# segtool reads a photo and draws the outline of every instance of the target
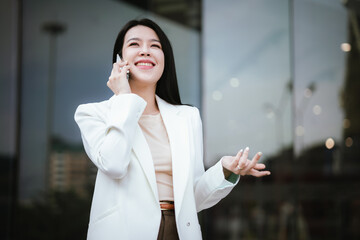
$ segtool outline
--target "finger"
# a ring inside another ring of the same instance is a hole
[[[248,166],[247,166],[246,170],[250,170],[250,169],[254,168],[254,167],[257,163],[262,155],[262,154],[263,153],[259,152],[256,154],[255,155]]]
[[[123,61],[121,62],[117,62],[113,64],[113,66],[109,80],[110,82],[114,81],[117,77],[121,76],[121,73],[124,72],[124,71],[121,70],[124,68],[125,72],[125,74],[129,69],[129,66],[127,65],[127,61]],[[124,74],[124,73],[122,74],[123,76]]]
[[[128,65],[128,62],[127,61],[122,61],[118,63],[117,63],[121,70],[124,66]]]
[[[115,74],[115,70],[119,71],[118,70],[118,66],[117,63],[113,63],[113,65],[110,75],[110,77],[114,75]]]
[[[113,81],[120,72],[120,69],[118,63],[113,63],[113,65],[109,78],[110,83],[112,81]]]
[[[235,157],[234,159],[234,161],[235,159],[237,166],[243,153],[243,149],[242,149],[239,151],[238,152]]]
[[[238,172],[238,160],[237,162],[236,157],[228,157],[232,160],[231,161],[229,165],[229,170],[235,173],[237,170]]]
[[[128,67],[128,62],[126,61],[123,61],[115,63],[115,66],[113,68],[115,73],[120,73],[124,71],[122,71],[127,65]]]
[[[249,175],[255,176],[256,177],[260,177],[267,176],[271,174],[270,171],[259,171],[255,169],[251,169],[248,174]]]
[[[122,62],[117,62],[113,63],[113,67],[112,70],[111,75],[115,75],[120,73],[122,68],[126,65],[127,65],[127,61],[120,61]]]
[[[239,150],[241,151],[238,151],[237,155],[235,157],[236,160],[239,161],[243,153],[243,149]]]
[[[241,149],[237,154],[234,159],[234,163],[235,171],[240,171],[239,161],[243,153],[243,149]]]
[[[127,78],[127,75],[129,71],[130,67],[129,65],[124,65],[122,68],[120,75],[123,77]]]
[[[240,169],[244,169],[245,168],[247,164],[247,160],[249,152],[249,147],[246,147],[240,159],[239,163],[239,167]]]
[[[266,168],[265,164],[261,163],[259,163],[255,164],[256,165],[252,168],[259,170],[265,169]]]

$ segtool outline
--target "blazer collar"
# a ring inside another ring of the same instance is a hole
[[[177,115],[179,111],[179,107],[175,105],[170,104],[156,95],[156,101],[158,105],[160,112],[162,116],[162,118],[164,114],[175,115]]]
[[[189,163],[190,159],[189,138],[187,119],[180,115],[180,107],[168,103],[156,95],[157,102],[166,130],[168,135],[172,158],[173,180],[174,198],[176,206],[176,216],[180,211],[185,190],[189,176]],[[157,201],[159,201],[154,166],[150,150],[145,138],[140,127],[138,126],[133,147],[134,152],[137,156],[154,194]]]
[[[182,202],[184,195],[185,189],[188,182],[190,154],[189,143],[189,132],[187,118],[180,115],[180,106],[173,105],[168,103],[157,96],[156,98],[158,105],[160,111],[168,134],[171,150],[172,158],[173,180],[174,197],[176,206],[176,214],[177,216],[181,208]]]

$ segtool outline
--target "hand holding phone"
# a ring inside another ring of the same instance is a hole
[[[122,60],[119,55],[118,53],[117,55],[117,61],[115,62],[119,63],[123,61]],[[128,70],[127,69],[127,73],[126,77],[127,75],[127,80],[129,80],[130,75],[130,71]]]
[[[129,66],[126,61],[122,61],[119,55],[117,55],[116,58],[116,63],[113,64],[113,66],[107,85],[115,95],[131,93],[131,90],[129,82]]]

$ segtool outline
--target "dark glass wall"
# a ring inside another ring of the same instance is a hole
[[[297,198],[293,150],[294,141],[293,132],[293,98],[292,47],[291,37],[292,31],[290,10],[291,4],[285,0],[267,1],[225,1],[208,0],[203,2],[203,62],[204,68],[203,91],[206,162],[208,167],[225,155],[234,155],[241,149],[250,148],[251,159],[256,152],[263,152],[262,161],[273,174],[260,179],[248,176],[241,177],[238,185],[229,195],[216,206],[203,212],[204,239],[290,239],[298,233],[293,231]]]
[[[360,235],[358,228],[359,224],[360,175],[359,134],[359,54],[360,48],[359,1],[316,0],[272,1],[229,1],[223,2],[208,0],[203,3],[203,20],[204,107],[207,161],[209,166],[225,153],[235,154],[238,149],[249,146],[251,151],[264,151],[263,161],[272,172],[271,176],[260,179],[244,176],[232,193],[217,206],[203,213],[205,239],[358,239]]]
[[[360,164],[359,160],[360,108],[359,95],[360,9],[358,1],[319,0],[201,1],[84,1],[56,1],[33,0],[29,1],[4,1],[0,3],[1,28],[4,33],[1,38],[0,137],[0,169],[1,191],[0,207],[2,215],[0,239],[85,239],[92,192],[96,170],[84,152],[77,127],[73,119],[74,110],[81,103],[105,100],[112,95],[105,85],[111,68],[111,54],[114,40],[121,26],[132,18],[149,17],[158,22],[168,35],[173,45],[182,101],[200,107],[204,123],[205,143],[205,164],[208,168],[222,156],[234,154],[240,149],[249,146],[252,154],[260,150],[264,153],[262,160],[273,175],[260,179],[244,176],[232,193],[216,206],[200,213],[204,239],[359,239],[360,205],[359,180]]]
[[[19,73],[20,65],[18,56],[21,51],[20,43],[21,39],[19,32],[21,25],[19,21],[21,18],[21,7],[16,1],[6,0],[0,2],[0,27],[1,31],[0,44],[0,123],[0,211],[2,215],[0,222],[0,239],[9,239],[11,226],[14,218],[15,200],[17,197],[16,185],[17,179],[18,147],[18,135],[20,126],[19,115],[20,102],[18,97],[20,84],[19,81],[21,74]]]
[[[80,104],[105,100],[113,96],[106,85],[112,66],[112,51],[114,42],[120,28],[130,19],[147,17],[153,19],[164,29],[173,45],[181,95],[183,102],[200,107],[200,25],[200,4],[184,2],[174,8],[165,3],[145,2],[141,4],[129,1],[56,1],[33,0],[29,1],[1,1],[1,26],[4,33],[1,38],[1,124],[1,143],[0,147],[1,167],[1,208],[3,214],[0,239],[85,239],[86,235],[91,199],[96,170],[86,155],[82,146],[79,130],[73,118],[76,107]],[[192,14],[188,14],[189,9],[193,9]]]

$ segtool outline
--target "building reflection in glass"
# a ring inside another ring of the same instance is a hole
[[[262,180],[244,176],[234,191],[216,206],[200,213],[204,239],[360,239],[360,209],[360,149],[359,145],[360,125],[359,69],[360,35],[360,7],[358,1],[319,0],[227,1],[204,0],[200,1],[107,1],[4,1],[0,4],[4,18],[14,20],[13,25],[1,24],[10,33],[1,38],[2,56],[1,81],[1,144],[0,148],[2,189],[1,208],[5,214],[0,239],[85,239],[93,185],[96,170],[83,151],[78,130],[73,120],[74,109],[81,103],[106,99],[111,95],[104,83],[108,76],[113,41],[121,25],[133,17],[152,17],[164,28],[173,44],[183,101],[201,108],[204,123],[206,166],[211,166],[221,155],[234,153],[248,145],[253,153],[261,150],[264,154],[263,161],[273,173]],[[46,133],[49,63],[48,38],[40,30],[43,23],[51,20],[65,23],[68,28],[57,44],[56,72],[53,98],[53,118],[51,134]],[[22,49],[11,39],[22,40]],[[18,36],[18,26],[23,30]]]
[[[223,152],[236,152],[236,149],[248,146],[255,151],[264,151],[266,159],[262,160],[271,168],[272,175],[259,181],[244,176],[239,187],[217,206],[205,212],[203,217],[206,239],[356,239],[360,237],[358,226],[360,222],[359,157],[359,132],[357,127],[360,105],[358,94],[360,90],[358,82],[359,76],[359,37],[359,4],[355,1],[313,1],[227,1],[227,5],[217,1],[204,1],[204,30],[203,34],[204,56],[204,108],[207,139],[206,151],[210,164]],[[281,103],[286,79],[291,79],[290,104]],[[240,80],[240,87],[235,90],[226,86],[229,75]]]

